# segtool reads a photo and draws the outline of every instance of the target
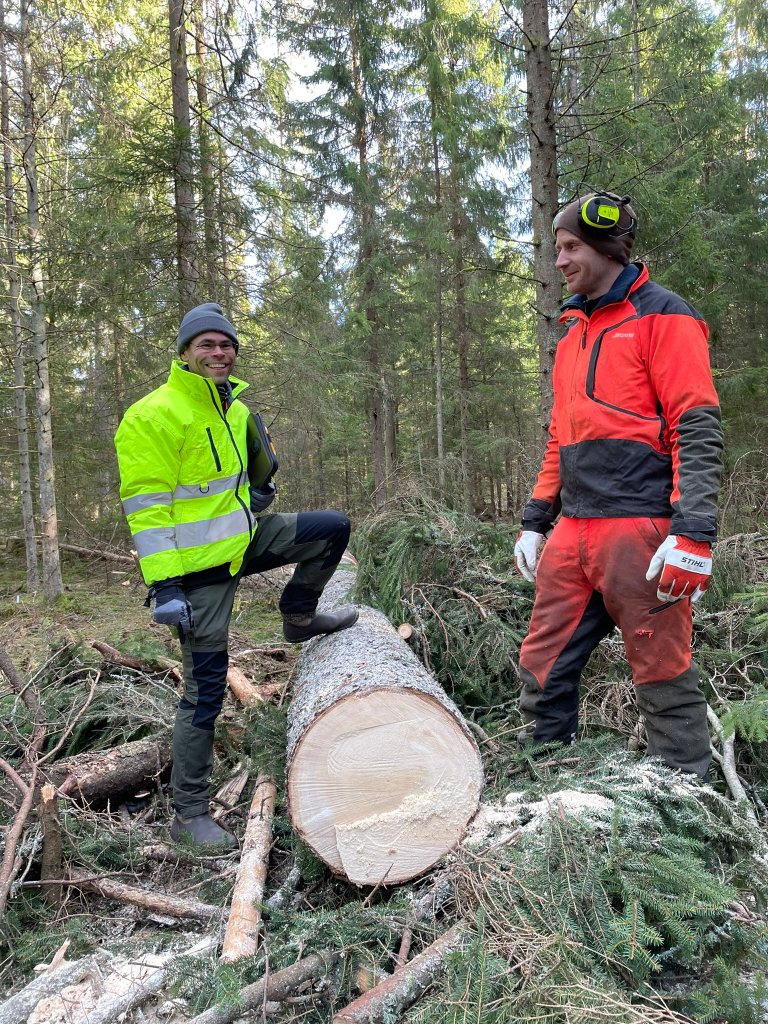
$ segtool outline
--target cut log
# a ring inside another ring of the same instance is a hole
[[[308,642],[297,663],[293,680],[293,698],[289,713],[286,789],[292,824],[300,836],[333,871],[358,885],[397,884],[425,872],[459,842],[467,823],[477,809],[483,783],[482,765],[477,745],[461,713],[381,613],[362,606],[358,623],[346,630]],[[325,592],[322,607],[328,609],[343,602],[355,576],[338,570]]]
[[[276,786],[273,778],[261,777],[255,783],[250,812],[243,841],[240,865],[232,897],[229,917],[223,943],[221,958],[222,962],[233,962],[255,954],[257,949],[261,919],[261,907],[272,840],[272,825],[276,796]]]
[[[48,780],[57,787],[62,795],[70,796],[78,802],[99,808],[146,787],[155,785],[160,777],[169,769],[172,759],[171,736],[165,735],[134,741],[105,751],[95,752],[89,751],[52,763],[46,772]]]

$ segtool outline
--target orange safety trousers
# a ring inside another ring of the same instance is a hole
[[[520,664],[523,687],[519,706],[536,742],[572,742],[577,732],[580,676],[593,649],[617,626],[621,632],[640,707],[646,714],[650,753],[657,753],[673,766],[700,773],[709,760],[705,701],[699,690],[696,668],[691,659],[692,617],[690,600],[662,604],[656,596],[657,580],[646,581],[645,576],[650,559],[669,531],[670,519],[634,518],[560,518],[544,547],[538,565],[535,600],[529,632],[521,647]],[[688,747],[694,733],[697,751],[677,750]]]

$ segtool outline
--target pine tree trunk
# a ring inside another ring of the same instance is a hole
[[[472,485],[469,448],[470,393],[469,366],[469,343],[466,301],[466,276],[464,262],[465,228],[463,213],[460,207],[458,190],[454,182],[453,195],[453,212],[452,219],[455,250],[454,263],[454,273],[456,304],[456,337],[459,368],[459,412],[461,447],[463,512],[472,515]]]
[[[8,280],[8,304],[12,338],[17,439],[19,455],[19,487],[25,548],[27,590],[33,593],[40,586],[34,512],[26,391],[25,350],[20,313],[21,277],[17,261],[16,199],[14,185],[14,166],[11,147],[9,90],[6,54],[6,29],[4,0],[0,0],[0,128],[3,138],[6,252]]]
[[[292,823],[298,834],[333,871],[358,885],[397,884],[425,872],[459,841],[466,825],[477,809],[484,777],[478,748],[460,712],[382,614],[364,606],[354,627],[307,644],[298,662],[293,676],[293,698],[289,713],[286,789]],[[323,595],[323,609],[343,602],[354,579],[353,573],[338,571]]]
[[[445,470],[444,420],[443,373],[443,319],[442,254],[438,245],[434,260],[435,286],[435,335],[435,411],[438,484],[439,499],[444,502],[446,489]],[[443,202],[439,144],[437,129],[437,110],[434,88],[430,82],[430,108],[432,151],[434,182],[434,201],[436,217],[442,217]],[[425,8],[428,17],[432,17],[428,3]]]
[[[558,209],[557,150],[553,103],[554,85],[552,70],[547,0],[525,0],[523,7],[528,127],[532,197],[532,220],[536,293],[537,333],[539,356],[542,441],[546,435],[552,411],[552,374],[555,350],[559,336],[558,311],[562,289],[560,276],[555,266],[555,254],[551,226]]]
[[[39,508],[42,544],[42,589],[46,599],[53,600],[63,592],[59,554],[49,372],[45,285],[42,264],[42,236],[40,222],[36,137],[37,129],[31,47],[29,5],[28,0],[22,0],[20,28],[24,133],[24,166],[27,200],[27,231],[31,284],[30,304],[31,338],[31,355],[33,364],[38,462]]]
[[[358,158],[358,166],[364,194],[357,197],[360,206],[358,271],[362,278],[361,302],[369,329],[367,352],[367,380],[366,389],[373,469],[373,503],[375,508],[382,508],[387,499],[386,444],[386,416],[381,362],[378,311],[373,301],[375,286],[372,268],[374,245],[375,216],[370,197],[370,175],[368,149],[370,123],[365,100],[362,64],[360,53],[361,41],[358,37],[358,28],[353,14],[350,24],[353,86],[358,101],[355,130],[355,142]]]
[[[194,11],[196,64],[196,89],[198,105],[198,141],[200,157],[200,187],[202,203],[204,248],[204,277],[208,298],[217,298],[218,292],[216,202],[216,184],[210,131],[207,119],[209,115],[206,60],[207,48],[205,40],[205,0],[197,0]]]
[[[183,0],[169,0],[169,33],[175,151],[174,176],[177,270],[180,308],[184,312],[199,301],[198,290],[199,272],[196,253],[197,245],[197,234],[195,216],[194,169],[191,142],[192,135],[190,114],[186,41],[186,20]]]

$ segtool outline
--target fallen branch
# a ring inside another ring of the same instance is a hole
[[[158,669],[170,671],[176,680],[181,682],[181,669],[178,662],[164,656],[154,656],[150,662],[125,654],[103,641],[92,639],[87,644],[98,652],[110,663],[148,673],[156,672]]]
[[[107,964],[112,959],[104,950],[77,961],[65,962],[53,970],[49,970],[37,977],[17,993],[0,1004],[0,1024],[23,1024],[40,1000],[59,993],[62,989],[79,982],[91,973]]]
[[[209,921],[226,916],[226,911],[217,906],[176,896],[159,893],[105,878],[93,878],[74,868],[69,875],[68,883],[82,890],[96,893],[101,896],[139,907],[151,912],[176,918]]]
[[[341,954],[337,951],[328,950],[311,955],[240,990],[237,1004],[226,1004],[214,1007],[188,1020],[185,1024],[229,1024],[249,1011],[262,1007],[268,1001],[283,1002],[290,998],[301,986],[318,978],[337,962]]]
[[[759,823],[737,771],[735,757],[735,734],[729,737],[725,736],[721,721],[713,709],[707,704],[707,717],[721,745],[719,764],[728,787],[735,801],[744,804],[744,811],[751,824],[758,828],[760,827]]]
[[[281,693],[285,685],[281,683],[267,683],[257,686],[250,682],[242,671],[234,666],[230,666],[227,672],[227,683],[230,689],[239,702],[245,706],[252,704],[261,704],[267,702],[273,697]]]
[[[285,879],[279,889],[266,901],[265,905],[271,913],[282,909],[289,897],[293,897],[297,890],[301,879],[301,871],[297,864],[294,863]]]
[[[244,769],[235,773],[216,793],[213,798],[213,802],[217,805],[212,815],[215,821],[219,821],[233,811],[242,794],[248,779],[248,770]]]
[[[101,999],[87,1014],[87,1024],[112,1024],[126,1014],[144,1003],[153,995],[160,991],[166,983],[168,970],[167,965],[156,968],[148,977],[140,978],[125,992],[114,998]],[[200,956],[215,948],[217,941],[214,936],[205,936],[201,941],[176,957],[168,957],[169,961],[191,956]]]
[[[441,976],[445,969],[445,957],[449,952],[462,946],[469,938],[469,929],[465,922],[459,922],[412,960],[373,988],[356,999],[332,1018],[332,1024],[382,1024],[395,1018],[408,1008]]]
[[[0,668],[7,678],[12,690],[26,706],[34,722],[32,737],[25,747],[23,759],[29,770],[29,777],[23,781],[19,775],[5,760],[1,766],[21,794],[21,802],[6,833],[3,857],[0,867],[0,921],[4,916],[13,884],[21,867],[22,862],[18,852],[25,825],[34,804],[39,759],[47,733],[47,718],[37,690],[30,681],[26,683],[18,670],[4,649],[0,648]]]
[[[130,556],[112,552],[101,549],[87,548],[75,545],[60,543],[59,546],[60,550],[76,554],[88,559],[95,558],[133,567],[135,563],[133,558]]]
[[[272,824],[277,790],[273,778],[261,777],[255,783],[250,812],[243,841],[240,865],[232,897],[230,912],[223,944],[221,958],[222,962],[232,962],[256,954],[261,918],[261,909],[269,855],[272,843]]]
[[[189,866],[198,868],[202,866],[209,867],[216,871],[222,871],[231,867],[231,861],[219,855],[197,855],[188,851],[182,851],[160,843],[140,847],[138,852],[140,856],[162,863],[167,863]]]
[[[413,934],[410,928],[406,927],[403,932],[399,948],[397,953],[394,958],[395,969],[401,968],[407,963],[413,938]]]

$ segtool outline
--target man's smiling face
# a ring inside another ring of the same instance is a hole
[[[584,294],[589,298],[596,298],[606,294],[623,269],[622,264],[598,251],[589,245],[580,237],[564,229],[558,229],[556,234],[557,266],[565,280],[567,289],[570,294]]]
[[[217,384],[226,382],[234,368],[237,354],[233,343],[227,335],[217,331],[207,331],[195,337],[179,357],[187,364],[190,371],[198,375],[212,379]]]

